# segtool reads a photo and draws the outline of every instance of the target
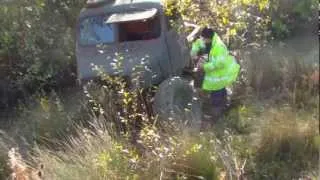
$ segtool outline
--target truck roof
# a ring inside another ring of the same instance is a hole
[[[153,3],[157,3],[162,4],[163,0],[115,0],[117,5],[123,4],[127,4],[140,3],[146,3],[150,2]]]
[[[106,0],[104,4],[103,1],[98,4],[100,5],[94,5],[90,8],[89,6],[85,7],[81,10],[79,18],[80,18],[92,15],[99,14],[106,12],[112,12],[110,13],[117,12],[126,12],[129,8],[131,9],[132,7],[137,8],[141,8],[146,9],[155,8],[159,9],[162,8],[164,0]]]

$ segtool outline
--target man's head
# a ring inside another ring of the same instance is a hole
[[[200,35],[201,37],[205,42],[206,43],[211,43],[213,37],[215,33],[213,29],[206,27],[203,29],[202,30]]]

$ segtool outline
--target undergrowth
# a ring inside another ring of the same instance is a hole
[[[233,98],[237,103],[227,113],[224,118],[217,122],[211,130],[201,133],[187,130],[193,129],[179,123],[160,120],[150,109],[152,102],[152,89],[130,89],[125,79],[102,75],[100,84],[88,84],[83,92],[71,93],[72,99],[61,98],[57,93],[46,92],[33,95],[26,103],[21,103],[16,110],[12,126],[4,133],[0,134],[0,179],[4,179],[16,171],[8,166],[8,153],[11,147],[17,148],[24,161],[35,169],[43,164],[43,178],[52,180],[105,179],[270,179],[280,179],[317,178],[317,165],[319,157],[319,134],[318,130],[319,106],[319,78],[316,80],[318,50],[310,52],[297,53],[295,48],[288,53],[285,44],[273,47],[267,46],[243,50],[239,57],[242,68],[241,76],[236,84]],[[251,47],[258,40],[265,46],[265,39],[271,33],[268,27],[272,20],[268,12],[274,8],[269,6],[269,1],[226,1],[220,4],[207,2],[202,3],[183,0],[183,6],[175,7],[185,20],[214,25],[227,43],[238,48]],[[38,74],[47,68],[37,68],[41,59],[31,57],[29,62],[23,64],[23,69],[28,69],[33,62],[31,71],[20,76],[14,83],[28,84],[28,79],[44,82],[52,77],[39,78]],[[276,14],[282,17],[281,22],[272,22],[273,30],[277,28],[276,36],[287,36],[287,31],[295,27],[286,27],[284,20],[286,15]],[[293,1],[299,5],[294,11],[304,16],[308,13],[308,4]],[[205,10],[218,18],[204,19],[200,10]],[[239,19],[234,12],[243,13],[250,8],[250,13],[245,14]],[[41,56],[47,57],[45,52],[40,51]],[[26,53],[22,50],[19,59]],[[27,171],[24,176],[31,176]],[[31,40],[38,38],[30,36]],[[41,67],[46,65],[40,62]],[[259,12],[254,11],[260,8]]]
[[[63,138],[47,141],[42,140],[40,144],[33,147],[32,153],[24,156],[26,161],[36,168],[39,164],[43,164],[43,178],[48,179],[158,179],[239,179],[243,178],[252,179],[292,179],[302,177],[316,177],[315,172],[317,165],[319,147],[316,141],[318,135],[317,128],[317,111],[311,112],[302,110],[295,112],[294,108],[285,105],[277,110],[269,106],[247,104],[249,101],[229,111],[225,118],[218,122],[213,129],[207,132],[190,132],[185,130],[186,126],[175,123],[158,122],[156,117],[149,116],[138,97],[140,91],[128,91],[125,86],[119,86],[121,93],[116,96],[108,87],[94,86],[94,90],[87,89],[86,93],[88,100],[87,108],[88,118],[85,124],[80,125],[72,124],[74,132],[70,134],[64,133]],[[127,106],[115,116],[106,116],[107,113],[115,113],[119,109],[111,109],[113,103],[123,104],[119,107]],[[98,101],[97,97],[101,100],[117,97],[119,101]],[[10,172],[6,164],[2,163],[2,172]],[[46,130],[48,126],[42,126],[42,130]],[[7,155],[3,154],[4,160]],[[138,124],[139,128],[134,130]],[[95,96],[93,91],[99,96]]]

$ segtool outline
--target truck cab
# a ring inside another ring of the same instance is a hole
[[[185,67],[189,65],[190,59],[187,41],[185,37],[181,36],[170,26],[169,17],[166,16],[163,3],[159,0],[104,0],[100,1],[89,0],[86,5],[81,11],[79,16],[77,25],[76,44],[77,72],[79,82],[82,83],[94,79],[99,76],[94,67],[99,67],[105,74],[112,75],[123,76],[132,79],[137,74],[139,74],[139,86],[148,87],[154,85],[158,85],[165,80],[176,75],[180,75]]]

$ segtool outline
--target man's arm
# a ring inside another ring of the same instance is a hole
[[[184,25],[187,27],[192,27],[194,28],[192,32],[187,36],[187,40],[188,42],[192,42],[194,39],[197,33],[198,34],[200,31],[201,27],[195,24],[190,23],[186,22],[184,22]]]
[[[213,71],[217,69],[220,69],[224,67],[224,63],[226,60],[224,59],[228,57],[224,56],[221,55],[221,56],[216,57],[212,56],[209,58],[209,62],[203,64],[203,68],[205,72],[208,72]]]
[[[201,50],[205,48],[205,43],[200,39],[198,39],[193,43],[192,44],[191,52],[190,53],[192,58],[196,57]]]

